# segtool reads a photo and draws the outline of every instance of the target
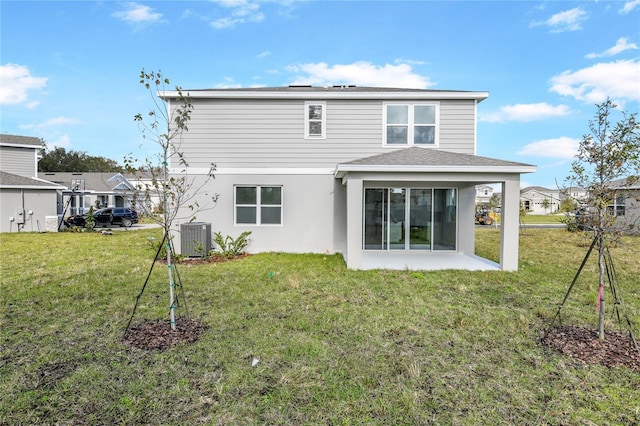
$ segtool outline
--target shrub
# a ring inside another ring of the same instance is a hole
[[[235,239],[228,235],[223,237],[221,233],[216,231],[214,234],[214,242],[218,247],[217,254],[227,258],[238,256],[243,254],[250,241],[248,237],[252,234],[249,230],[242,233]]]

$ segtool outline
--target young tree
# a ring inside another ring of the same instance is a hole
[[[594,241],[598,250],[599,280],[598,302],[599,306],[599,337],[604,340],[604,325],[605,303],[604,291],[605,269],[605,254],[607,242],[617,237],[624,230],[621,224],[616,221],[615,214],[610,208],[616,197],[621,195],[622,190],[613,183],[622,178],[627,179],[627,186],[637,181],[640,170],[640,127],[636,113],[621,112],[621,118],[615,125],[611,121],[611,116],[618,106],[608,99],[603,103],[596,105],[597,110],[593,120],[589,122],[590,133],[583,136],[576,159],[572,164],[571,173],[567,178],[568,184],[588,189],[586,203],[588,210],[593,213],[589,215],[588,228],[594,232]]]
[[[145,117],[139,113],[134,116],[144,139],[152,142],[160,149],[155,156],[140,161],[130,157],[126,159],[126,165],[131,170],[137,170],[136,176],[138,180],[135,199],[142,200],[143,208],[148,208],[151,218],[163,227],[163,244],[166,244],[166,261],[168,269],[170,318],[172,330],[175,330],[175,293],[174,265],[172,263],[173,248],[172,237],[173,226],[176,220],[195,221],[195,213],[210,207],[208,202],[215,203],[217,195],[211,195],[203,189],[210,179],[214,177],[215,165],[211,164],[207,178],[198,185],[188,174],[188,165],[180,148],[183,134],[188,131],[188,125],[193,109],[189,96],[184,94],[179,86],[174,87],[178,94],[177,102],[167,105],[159,96],[170,83],[169,79],[163,76],[161,71],[146,72],[143,68],[140,74],[140,83],[148,92],[152,100],[152,107]],[[205,204],[201,205],[199,200],[205,200]],[[186,211],[187,216],[180,216]]]

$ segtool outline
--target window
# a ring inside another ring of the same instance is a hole
[[[305,102],[305,139],[324,139],[326,136],[325,132],[326,114],[326,102]]]
[[[270,225],[282,225],[282,187],[276,186],[235,186],[235,224]]]
[[[385,130],[384,141],[384,145],[437,145],[438,104],[396,104],[389,103],[385,104],[384,115],[384,126]]]

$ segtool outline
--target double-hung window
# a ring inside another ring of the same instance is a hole
[[[326,139],[326,102],[305,102],[305,139]]]
[[[438,144],[438,103],[384,103],[384,145],[411,145],[434,146]]]
[[[270,225],[282,225],[282,186],[235,186],[235,224]]]

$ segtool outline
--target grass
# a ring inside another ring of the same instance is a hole
[[[565,219],[565,214],[556,214],[538,215],[528,214],[520,217],[521,223],[526,224],[562,224],[563,219]]]
[[[194,344],[176,346],[162,352],[147,352],[121,344],[122,336],[154,254],[146,239],[159,236],[159,230],[113,232],[113,236],[74,233],[0,234],[2,303],[0,369],[0,424],[344,424],[462,424],[640,424],[640,374],[628,369],[587,365],[539,346],[537,339],[549,324],[586,251],[589,238],[559,229],[528,229],[521,236],[519,272],[407,271],[348,271],[340,255],[326,255],[265,253],[214,265],[179,265],[190,316],[209,324],[209,330]],[[622,246],[611,248],[625,305],[637,335],[640,318],[640,238],[626,238]],[[590,260],[563,311],[562,322],[595,327],[597,316],[594,305],[597,289],[596,262]],[[168,317],[166,268],[158,264],[142,297],[134,321]],[[497,261],[499,229],[477,228],[477,253]],[[619,324],[609,312],[606,329],[619,331]]]

